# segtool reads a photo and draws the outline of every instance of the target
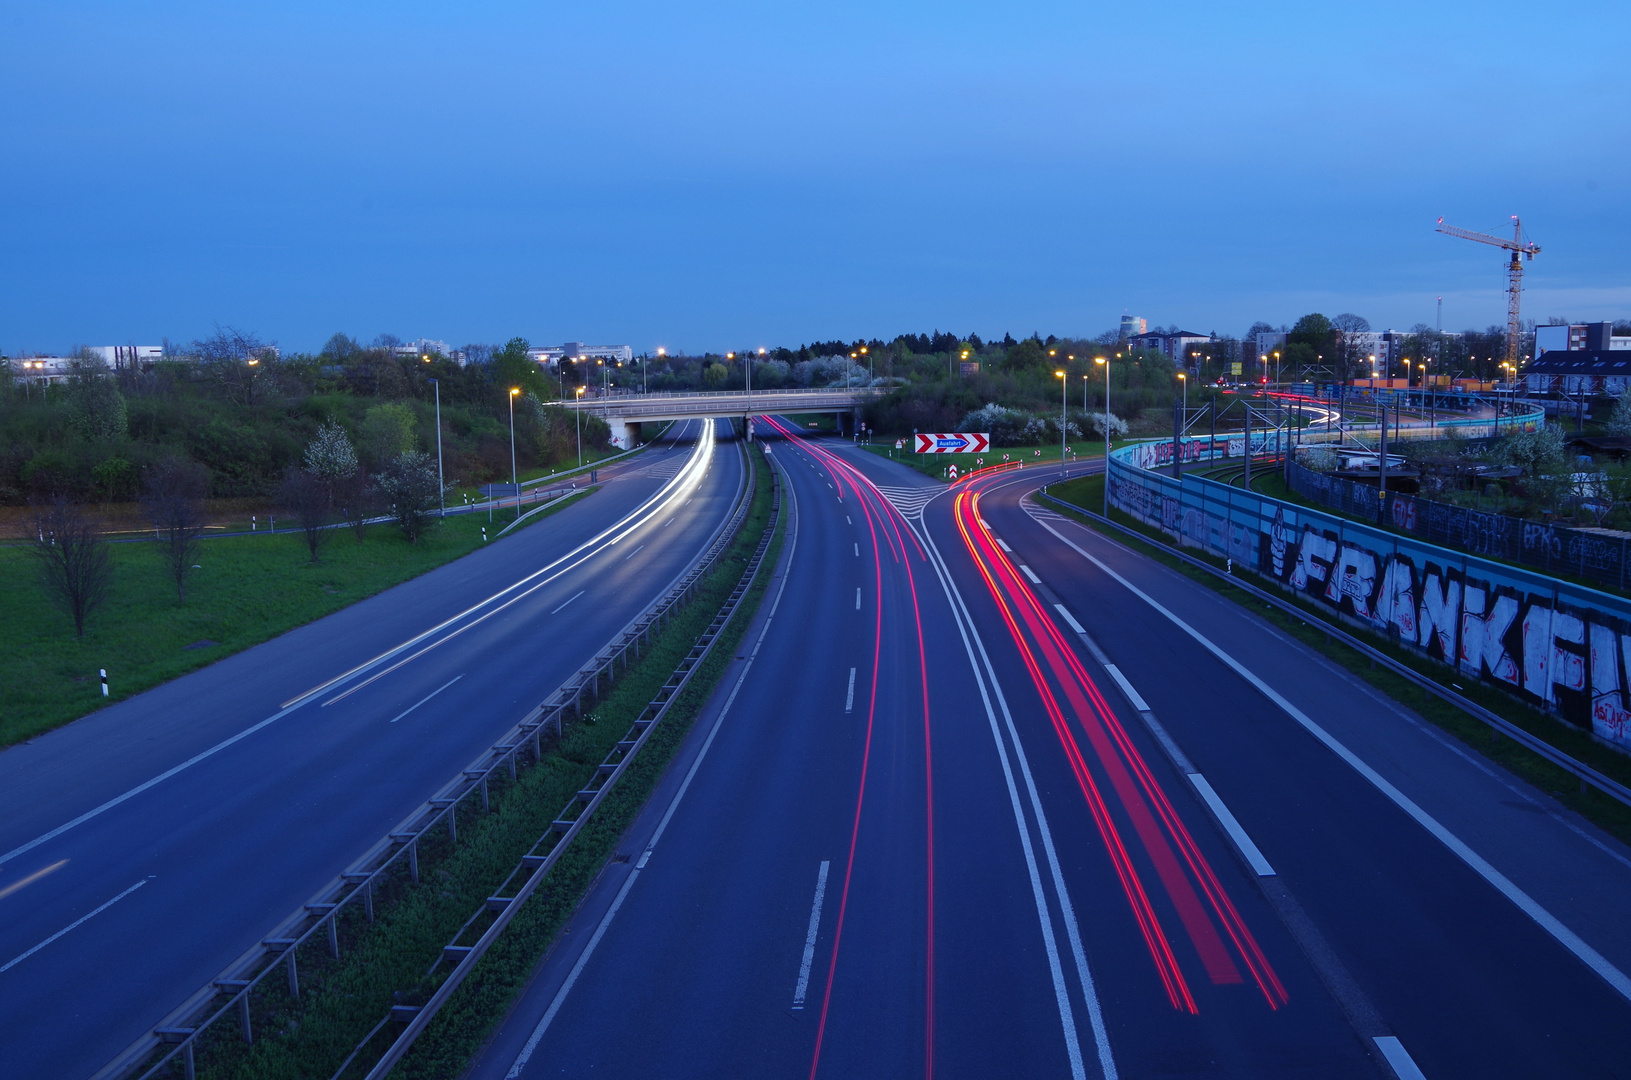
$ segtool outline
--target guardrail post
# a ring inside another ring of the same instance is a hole
[[[411,880],[414,884],[418,884],[420,879],[417,852],[417,838],[408,842],[408,862]]]
[[[456,800],[448,807],[448,813],[447,818],[450,840],[453,844],[457,844],[457,828],[456,824],[457,808],[458,804]]]
[[[287,969],[289,992],[292,999],[299,1000],[299,985],[297,967],[297,950],[292,944],[288,950]]]
[[[484,775],[480,782],[482,813],[490,813],[488,778]]]

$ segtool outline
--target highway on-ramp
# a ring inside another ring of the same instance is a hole
[[[1204,587],[1039,506],[1026,494],[1055,475],[1045,467],[979,477],[949,489],[835,439],[769,439],[787,483],[791,533],[762,610],[663,785],[527,992],[472,1070],[472,1077],[805,1075],[814,1076],[1616,1076],[1631,1059],[1631,925],[1622,916],[1631,878],[1627,849],[1301,645]]]
[[[584,502],[401,586],[0,754],[0,1077],[89,1077],[355,861],[582,665],[690,566],[729,516],[746,480],[742,456],[726,425],[678,423],[669,440],[602,472],[602,489]]]

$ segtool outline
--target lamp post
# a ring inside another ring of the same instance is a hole
[[[581,440],[581,398],[586,388],[579,385],[576,389],[576,400],[580,403],[580,407],[574,410],[576,421],[576,427],[578,462],[578,466],[581,470],[583,463]]]
[[[1177,376],[1180,380],[1182,388],[1183,398],[1183,410],[1187,416],[1187,380],[1186,373],[1182,372],[1178,372]]]
[[[443,469],[442,435],[440,421],[439,398],[439,378],[431,378],[427,380],[435,387],[435,412],[437,431],[438,468],[440,516],[445,517],[445,483]]]
[[[1104,407],[1105,477],[1103,505],[1103,515],[1108,518],[1108,491],[1110,475],[1111,429],[1112,418],[1110,410],[1110,363],[1106,357],[1095,357],[1094,362],[1105,366],[1106,383]]]
[[[1066,430],[1066,394],[1068,386],[1068,380],[1067,371],[1059,370],[1055,374],[1061,381],[1061,419],[1060,423],[1061,441],[1061,468],[1060,475],[1062,480],[1065,475],[1065,470],[1067,439]]]
[[[520,517],[520,505],[518,477],[516,463],[514,416],[514,403],[516,398],[521,392],[519,388],[511,388],[508,395],[510,424],[512,468],[512,489],[516,498],[517,519]]]

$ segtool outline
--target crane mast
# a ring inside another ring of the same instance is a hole
[[[1514,373],[1518,365],[1521,337],[1520,303],[1524,260],[1531,259],[1541,250],[1539,245],[1523,240],[1520,218],[1514,214],[1511,218],[1515,235],[1510,240],[1445,224],[1442,217],[1438,219],[1436,231],[1452,236],[1499,247],[1511,253],[1506,268],[1508,283],[1508,327],[1506,337],[1505,361]]]

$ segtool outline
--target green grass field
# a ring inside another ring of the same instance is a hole
[[[338,530],[312,565],[300,533],[205,539],[199,545],[197,570],[189,577],[187,601],[180,604],[154,544],[113,544],[115,575],[110,598],[89,620],[84,641],[75,638],[71,619],[50,604],[39,583],[32,551],[24,546],[0,546],[0,746],[14,744],[319,618],[480,548],[484,526],[492,536],[507,523],[502,512],[490,527],[485,513],[450,517],[413,546],[390,524],[371,525],[360,544],[349,530]],[[571,497],[528,520],[527,525],[557,511],[582,496]],[[101,698],[98,669],[108,671],[110,698]]]

